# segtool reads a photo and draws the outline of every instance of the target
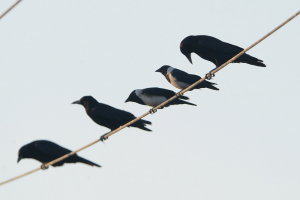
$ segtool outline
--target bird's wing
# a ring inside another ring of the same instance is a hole
[[[176,93],[170,90],[154,87],[152,88],[148,88],[144,89],[141,91],[143,95],[144,94],[151,96],[163,96],[167,98],[170,98],[176,94]]]
[[[192,84],[201,79],[201,77],[196,75],[185,73],[187,72],[179,71],[174,71],[173,73],[172,71],[172,76],[178,81],[190,84]]]
[[[112,107],[108,105],[102,104],[98,104],[100,105],[95,106],[92,110],[93,113],[99,117],[114,121],[118,121],[122,122],[125,120],[127,121],[128,119],[131,120],[135,118],[135,116],[129,112]]]
[[[239,47],[222,41],[216,38],[208,36],[203,37],[202,35],[202,37],[198,39],[198,45],[200,45],[208,49],[219,52],[226,53],[236,53],[242,51],[243,49]]]
[[[52,142],[48,141],[38,141],[40,142],[36,142],[35,145],[36,149],[37,149],[43,153],[50,156],[61,156],[70,153],[71,151],[56,144]]]

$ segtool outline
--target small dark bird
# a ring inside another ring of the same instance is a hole
[[[168,99],[176,95],[176,93],[170,90],[165,89],[161,88],[153,87],[152,88],[138,89],[134,90],[129,96],[125,102],[135,102],[142,105],[146,105],[148,106],[155,107],[162,103]],[[171,105],[186,104],[195,106],[197,105],[182,100],[180,99],[188,100],[189,98],[185,96],[179,96],[179,97],[175,99],[163,107],[167,107]]]
[[[156,72],[159,72],[165,76],[165,77],[168,81],[170,83],[175,87],[182,90],[185,89],[194,83],[201,79],[201,77],[196,75],[186,73],[186,72],[180,70],[167,65],[165,65],[160,68],[161,69],[156,70]],[[216,83],[213,83],[205,80],[199,84],[192,89],[192,90],[195,89],[208,88],[214,90],[219,90],[219,89],[215,87]]]
[[[21,147],[18,154],[18,158],[17,162],[24,158],[31,158],[39,161],[45,164],[71,152],[71,151],[54,143],[50,141],[44,140],[37,140],[32,142]],[[52,166],[56,167],[57,166],[61,166],[65,163],[75,163],[79,162],[87,164],[93,166],[101,167],[101,166],[92,162],[81,157],[76,154],[73,155],[63,160],[52,165]]]
[[[202,35],[197,36],[189,36],[182,40],[180,47],[181,52],[186,56],[188,60],[192,63],[191,53],[195,53],[202,58],[209,61],[214,63],[218,67],[226,62],[239,53],[245,49],[239,47],[222,41],[216,38],[210,36]],[[262,67],[266,67],[262,60],[260,60],[247,54],[243,54],[243,55],[236,59],[233,63],[245,63],[253,65]]]
[[[79,100],[72,103],[73,104],[78,104],[83,105],[85,109],[87,114],[93,121],[99,125],[109,128],[112,131],[129,122],[130,121],[134,120],[136,118],[132,113],[122,110],[113,107],[99,102],[91,96],[84,96]],[[152,122],[141,119],[136,122],[130,125],[129,127],[134,127],[147,131],[152,131],[144,126],[147,124],[151,125],[151,123]],[[105,139],[102,135],[100,139],[101,140]]]

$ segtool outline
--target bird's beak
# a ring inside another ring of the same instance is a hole
[[[189,60],[192,65],[193,63],[191,58],[191,54],[187,54],[186,56],[188,60]]]
[[[81,104],[80,100],[76,101],[75,101],[71,104],[80,104],[81,106]]]
[[[161,72],[159,68],[158,70],[154,71],[157,72]]]
[[[21,155],[18,157],[17,164],[23,157]]]
[[[127,100],[124,102],[126,103],[130,101],[130,99],[128,97]]]

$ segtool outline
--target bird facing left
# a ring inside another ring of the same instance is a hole
[[[107,127],[108,128],[112,131],[129,122],[130,121],[134,120],[136,118],[132,113],[122,110],[113,107],[99,102],[91,96],[84,96],[79,100],[72,103],[73,104],[78,104],[82,105],[85,109],[88,116],[96,123],[101,126]],[[148,125],[147,124],[151,125],[151,122],[146,120],[141,119],[130,125],[128,126],[130,127],[134,127],[147,131],[152,131],[144,126]],[[105,134],[101,136],[100,140],[104,140],[106,139]]]
[[[32,142],[21,147],[18,153],[18,158],[17,162],[18,162],[22,159],[27,158],[31,158],[39,161],[44,164],[45,164],[67,154],[71,153],[72,151],[60,146],[57,144],[50,141],[44,140],[37,140]],[[52,165],[52,166],[56,167],[57,166],[61,166],[65,163],[75,163],[79,162],[87,164],[93,166],[101,167],[101,166],[97,164],[85,159],[81,157],[76,154],[72,155],[67,158]]]

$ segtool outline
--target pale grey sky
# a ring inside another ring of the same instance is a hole
[[[70,104],[85,95],[92,95],[99,101],[131,112],[138,116],[148,111],[150,107],[124,102],[132,90],[155,86],[179,91],[168,83],[162,75],[153,71],[166,64],[202,76],[215,66],[193,54],[193,65],[180,53],[179,46],[181,40],[189,35],[210,35],[230,43],[246,48],[299,10],[300,0],[272,1],[257,0],[249,1],[224,1],[220,0],[202,1],[187,0],[183,1],[37,1],[24,0],[0,21],[0,81],[1,99],[0,182],[38,167],[41,163],[27,158],[17,164],[17,152],[21,146],[37,139],[46,139],[72,150],[79,148],[98,138],[109,130],[94,123],[86,114],[82,107]],[[169,107],[145,118],[153,123],[150,133],[134,128],[127,128],[109,138],[105,144],[99,143],[79,153],[79,155],[103,166],[99,169],[82,164],[70,164],[38,172],[0,187],[0,197],[5,200],[26,199],[36,200],[69,199],[120,199],[125,200],[146,199],[199,199],[220,200],[261,199],[266,200],[299,199],[300,138],[299,107],[300,96],[299,73],[300,18],[298,17],[249,52],[249,54],[263,60],[267,67],[262,68],[245,64],[231,64],[217,74],[213,81],[219,84],[220,92],[206,89],[185,93],[197,107],[184,105]],[[0,4],[0,14],[16,1],[2,0]]]

